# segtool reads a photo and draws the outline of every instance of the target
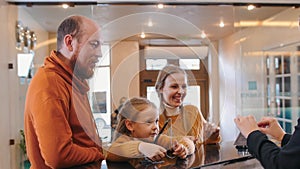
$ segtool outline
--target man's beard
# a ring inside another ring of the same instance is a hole
[[[89,79],[93,76],[94,72],[93,70],[90,74],[88,71],[89,71],[87,67],[86,69],[80,62],[77,62],[79,57],[80,57],[78,53],[79,52],[75,52],[73,56],[71,58],[71,63],[73,67],[73,73],[82,80],[85,79]]]

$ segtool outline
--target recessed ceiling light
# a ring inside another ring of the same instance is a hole
[[[257,8],[253,5],[248,5],[247,8],[249,10],[254,10],[252,9]]]
[[[207,35],[206,34],[204,31],[202,31],[200,36],[201,36],[202,39],[206,38]]]
[[[223,21],[220,21],[219,26],[219,27],[223,28],[225,25]]]
[[[164,4],[159,4],[156,6],[160,9],[164,8]]]
[[[145,38],[146,36],[144,32],[143,31],[140,35],[141,38]]]
[[[62,8],[66,9],[70,6],[68,4],[62,4]]]
[[[152,27],[153,26],[153,22],[151,21],[152,20],[148,21],[148,25],[147,23],[148,27]]]

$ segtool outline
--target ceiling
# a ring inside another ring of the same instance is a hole
[[[112,5],[103,4],[101,5],[81,5],[64,9],[57,5],[38,5],[29,7],[25,6],[18,6],[29,13],[44,29],[50,32],[56,32],[57,27],[62,19],[73,14],[78,14],[90,17],[96,20],[102,28],[103,39],[108,42],[126,39],[138,39],[141,32],[145,33],[147,39],[171,39],[190,40],[190,41],[202,39],[201,35],[204,31],[209,41],[216,41],[237,31],[246,27],[234,25],[237,23],[254,22],[269,20],[283,11],[292,9],[288,6],[262,6],[253,10],[249,11],[246,6],[216,5],[167,5],[162,9],[158,9],[156,5],[137,5],[133,4],[125,5],[124,4]],[[225,25],[222,29],[219,25],[221,20]],[[153,24],[149,27],[149,22]]]

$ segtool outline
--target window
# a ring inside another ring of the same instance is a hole
[[[25,53],[21,53],[17,55],[17,66],[18,70],[17,68],[18,76],[21,77],[28,77],[28,76],[30,72],[31,66],[32,68],[32,63],[34,55],[33,53],[29,53],[23,54]]]
[[[94,76],[88,81],[90,87],[89,96],[91,107],[95,121],[99,134],[104,142],[106,141],[110,141],[111,135],[110,129],[111,117],[111,104],[110,81],[110,46],[108,45],[102,45],[101,48],[102,52],[102,56],[99,60],[95,69]]]
[[[200,60],[198,59],[179,59],[179,65],[182,69],[189,70],[200,70]]]
[[[167,65],[167,59],[146,59],[146,70],[159,70],[163,68],[163,67]]]

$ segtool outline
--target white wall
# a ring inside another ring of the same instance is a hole
[[[18,102],[18,85],[16,76],[16,60],[15,37],[15,24],[17,16],[17,8],[14,6],[7,5],[4,0],[0,0],[0,34],[1,38],[0,45],[0,82],[1,80],[0,95],[1,100],[0,103],[0,131],[1,135],[0,144],[0,168],[6,169],[13,168],[17,168],[17,164],[10,164],[11,159],[15,160],[17,158],[16,156],[15,145],[9,146],[9,140],[18,137],[18,132],[17,128],[19,127],[20,123],[17,112],[19,103]],[[15,69],[8,69],[8,63],[12,63]]]
[[[26,91],[27,89],[27,83],[21,83],[21,80],[17,76],[17,55],[20,51],[16,50],[15,29],[16,21],[21,19],[22,23],[30,28],[30,29],[35,31],[39,42],[49,38],[47,36],[48,33],[42,30],[41,27],[37,29],[37,25],[33,24],[34,20],[24,11],[20,11],[20,14],[17,6],[7,4],[4,0],[0,0],[0,33],[1,37],[0,46],[0,82],[1,80],[0,96],[1,100],[0,105],[0,144],[0,169],[16,169],[21,167],[21,155],[19,147],[20,134],[18,130],[23,129],[23,115]],[[46,56],[45,52],[47,47],[46,47],[35,50],[36,55],[42,56]],[[44,59],[42,58],[36,57],[34,62],[39,64]],[[15,145],[9,145],[9,140],[11,139],[15,140]],[[8,63],[13,63],[13,69],[8,69]]]
[[[139,82],[140,84],[139,77],[139,71],[140,67],[139,62],[139,46],[138,41],[121,41],[111,45],[112,50],[111,53],[111,84],[112,104],[118,107],[120,98],[124,96],[130,98],[134,96],[140,96],[139,87],[140,89]],[[112,107],[113,111],[116,107]]]
[[[218,46],[218,44],[216,42],[212,42],[209,47],[210,48],[209,50],[208,61],[206,67],[207,70],[209,75],[209,107],[208,120],[218,125],[220,124],[220,107],[215,105],[219,105],[220,84],[219,79],[220,81],[219,72],[220,68],[219,65]]]

